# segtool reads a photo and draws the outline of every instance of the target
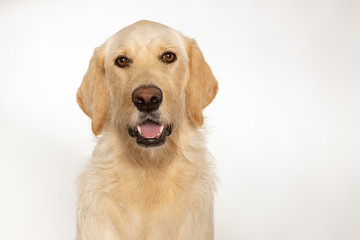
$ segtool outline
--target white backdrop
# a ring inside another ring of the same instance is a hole
[[[219,180],[215,214],[216,240],[338,240],[360,240],[360,1],[235,1],[231,0],[215,1],[98,1],[0,1],[0,239],[47,239],[55,240],[74,239],[76,226],[75,217],[76,196],[75,181],[82,168],[90,156],[96,140],[91,133],[90,122],[77,105],[75,96],[94,48],[121,28],[141,19],[157,21],[172,27],[197,40],[220,85],[220,90],[216,99],[206,110],[209,148],[216,159]]]

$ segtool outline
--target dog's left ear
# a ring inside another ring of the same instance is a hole
[[[104,66],[105,57],[104,46],[99,46],[101,47],[96,48],[92,57],[90,61],[88,69],[78,90],[77,95],[77,101],[80,107],[84,112],[87,115],[92,119],[92,130],[95,135],[99,135],[102,131],[104,127],[107,120],[108,111],[109,107],[109,92],[105,77],[105,73]]]
[[[188,39],[188,44],[187,51],[189,58],[189,77],[186,92],[186,99],[188,111],[190,118],[195,125],[199,127],[203,125],[203,118],[202,111],[206,106],[210,104],[215,97],[217,93],[218,89],[218,83],[211,70],[204,58],[201,51],[198,46],[195,40],[191,39]]]

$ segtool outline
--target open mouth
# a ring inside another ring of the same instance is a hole
[[[163,145],[166,141],[166,137],[170,135],[172,132],[172,127],[171,125],[167,125],[165,126],[155,122],[153,121],[147,120],[134,128],[128,128],[129,135],[132,137],[137,137],[136,141],[138,145],[145,147],[154,147]]]

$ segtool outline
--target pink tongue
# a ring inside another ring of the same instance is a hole
[[[141,131],[144,138],[156,138],[159,132],[160,132],[160,128],[161,126],[152,122],[144,122],[144,123],[140,125]]]

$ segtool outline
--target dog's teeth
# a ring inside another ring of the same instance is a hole
[[[158,132],[157,137],[160,137],[163,131],[164,127],[165,126],[161,125],[159,133]]]
[[[141,130],[140,126],[137,126],[137,129],[140,135],[142,134],[141,131]]]

